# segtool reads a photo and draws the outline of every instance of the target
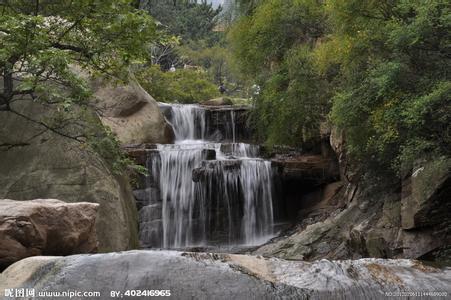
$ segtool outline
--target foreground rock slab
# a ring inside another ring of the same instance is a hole
[[[43,255],[64,255],[96,252],[98,244],[95,227],[98,204],[81,202],[69,204],[59,200],[49,199],[40,199],[28,201],[17,201],[5,199],[0,199],[0,270],[19,260],[30,256]]]
[[[422,291],[451,293],[451,268],[440,269],[426,266],[416,261],[406,260],[362,259],[358,260],[336,261],[323,260],[314,262],[290,261],[275,259],[267,259],[255,256],[201,253],[187,253],[171,251],[129,251],[129,252],[61,257],[34,257],[25,259],[12,265],[0,275],[0,294],[7,288],[35,288],[37,293],[41,291],[64,291],[71,290],[100,292],[100,297],[95,299],[110,299],[111,291],[120,291],[125,299],[143,299],[147,297],[128,297],[124,294],[129,290],[170,290],[171,296],[166,299],[386,299],[386,295],[402,291]]]

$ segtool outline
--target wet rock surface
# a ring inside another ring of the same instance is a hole
[[[0,275],[0,290],[3,294],[4,288],[33,287],[38,291],[63,291],[72,290],[97,291],[101,293],[100,299],[110,299],[111,289],[123,292],[130,290],[148,290],[153,289],[170,290],[171,296],[167,299],[384,299],[387,293],[393,293],[401,291],[429,291],[450,293],[451,283],[451,269],[426,266],[416,261],[405,260],[364,259],[353,261],[332,261],[324,260],[313,262],[289,261],[241,255],[178,252],[172,251],[129,251],[129,252],[61,257],[36,257],[25,259],[11,266]],[[134,299],[143,299],[147,297],[133,297]],[[133,298],[124,296],[124,300]]]
[[[190,139],[204,139],[212,141],[247,141],[251,140],[252,133],[248,124],[249,114],[251,107],[244,105],[184,105],[188,110],[192,114],[195,121],[194,135],[191,136]],[[171,104],[159,103],[160,110],[166,118],[172,123],[173,127],[179,127],[178,118],[179,117],[177,107],[184,106],[177,104]]]
[[[62,201],[51,199],[41,199],[26,201],[17,201],[5,199],[0,199],[0,269],[26,257],[40,255],[66,255],[80,253],[89,253],[97,251],[98,244],[95,227],[96,215],[99,204],[82,202],[69,204]]]
[[[450,178],[449,167],[446,162],[433,160],[417,166],[402,182],[376,182],[371,178],[356,178],[354,173],[345,175],[340,183],[341,187],[330,201],[325,201],[325,197],[320,188],[312,191],[308,194],[294,197],[291,201],[298,201],[299,205],[292,210],[297,211],[297,224],[269,243],[260,247],[254,254],[273,256],[288,259],[298,259],[313,260],[325,258],[330,259],[355,259],[366,257],[424,259],[449,264],[451,260],[449,255],[451,242]],[[347,178],[352,178],[353,182],[349,182]],[[326,206],[321,204],[328,202]]]
[[[326,183],[335,181],[339,179],[338,169],[333,159],[323,157],[320,155],[296,155],[298,156],[282,157],[276,157],[271,160],[272,165],[276,168],[279,176],[286,180],[311,181],[312,185],[320,185]]]

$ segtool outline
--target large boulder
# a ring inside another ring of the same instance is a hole
[[[12,147],[0,147],[0,199],[26,200],[44,198],[61,199],[68,203],[79,202],[90,202],[99,204],[96,228],[99,244],[99,251],[116,251],[125,250],[137,247],[138,243],[137,231],[137,213],[131,188],[126,178],[114,173],[110,165],[99,154],[86,147],[75,140],[53,132],[38,124],[16,114],[8,112],[0,112],[0,144],[10,144]],[[18,112],[35,120],[48,120],[50,108],[43,103],[24,99],[13,103],[13,108]]]
[[[403,229],[410,229],[426,227],[435,225],[451,215],[451,159],[439,159],[441,158],[420,164],[413,170],[412,174],[403,181],[402,192],[401,220]]]
[[[115,133],[122,144],[162,143],[172,143],[174,140],[174,135],[172,127],[166,120],[160,110],[156,101],[131,77],[129,84],[123,85],[115,85],[99,80],[94,81],[93,85],[95,92],[94,96],[97,100],[97,105],[98,112],[103,123],[110,128]]]
[[[113,291],[116,297],[127,299],[149,297],[150,290],[157,290],[169,299],[382,299],[400,292],[411,291],[433,291],[441,294],[450,293],[451,281],[451,268],[442,269],[426,266],[416,261],[372,259],[337,261],[322,260],[311,263],[299,261],[290,261],[241,255],[197,253],[184,253],[172,251],[130,251],[130,252],[62,257],[34,257],[25,259],[11,266],[0,275],[0,293],[14,291],[15,288],[34,288],[36,295],[45,291],[83,291],[98,292],[97,299],[110,299]]]
[[[0,269],[26,257],[40,255],[64,255],[96,252],[98,245],[95,228],[95,223],[98,204],[82,202],[69,204],[59,200],[49,199],[40,199],[28,201],[18,201],[3,199],[0,202]]]

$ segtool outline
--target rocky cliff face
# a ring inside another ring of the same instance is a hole
[[[451,164],[449,160],[435,157],[428,162],[421,162],[401,181],[391,183],[368,176],[351,164],[345,152],[345,139],[342,132],[332,130],[331,145],[335,152],[339,167],[341,181],[327,186],[320,186],[307,194],[297,195],[291,201],[298,201],[301,206],[297,216],[298,224],[282,237],[278,238],[256,250],[256,254],[292,259],[302,259],[311,260],[323,258],[342,259],[369,257],[394,258],[417,258],[440,261],[449,261],[451,256]],[[306,176],[312,172],[297,171]],[[326,192],[327,188],[333,192]]]
[[[62,199],[66,202],[91,202],[100,204],[96,224],[100,251],[116,251],[134,248],[138,246],[137,230],[137,213],[133,195],[127,178],[113,174],[109,165],[96,153],[86,148],[82,148],[80,143],[69,138],[54,133],[33,122],[8,112],[0,112],[0,119],[2,123],[0,130],[0,144],[16,144],[16,146],[2,148],[0,155],[0,199],[27,200],[41,198]],[[139,142],[143,137],[128,136],[125,132],[145,132],[148,125],[138,126],[140,118],[145,118],[149,115],[145,113],[135,120],[136,105],[144,109],[155,108],[160,126],[153,129],[163,132],[166,124],[155,102],[137,104],[147,99],[142,100],[139,96],[140,88],[132,85],[131,87],[118,88],[120,92],[101,94],[108,98],[104,102],[113,103],[117,102],[119,108],[111,109],[111,115],[126,115],[127,120],[121,123],[121,131],[117,132],[124,142],[128,139]],[[24,99],[13,103],[14,109],[24,115],[31,116],[35,119],[46,118],[51,108],[43,102]],[[134,99],[133,95],[137,95],[138,100]],[[125,102],[132,101],[130,105]]]

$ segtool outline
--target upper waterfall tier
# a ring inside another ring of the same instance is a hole
[[[160,108],[165,116],[172,125],[176,136],[176,142],[187,140],[204,140],[220,142],[225,141],[232,142],[249,140],[250,136],[250,132],[246,125],[248,110],[250,108],[243,106],[227,106],[215,107],[203,106],[192,104],[171,104],[159,103]]]
[[[172,123],[177,141],[187,140],[204,139],[206,134],[206,113],[204,109],[196,105],[176,105],[171,105],[171,113],[170,122]]]

